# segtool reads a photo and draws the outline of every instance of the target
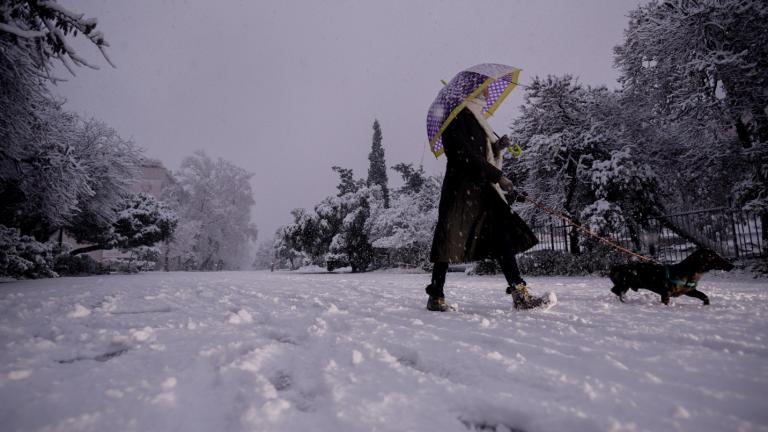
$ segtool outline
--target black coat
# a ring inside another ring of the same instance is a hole
[[[471,112],[465,107],[442,134],[442,140],[447,160],[446,172],[441,191],[438,220],[434,235],[430,258],[432,262],[467,262],[516,254],[529,249],[539,242],[526,223],[514,212],[493,186],[502,177],[502,172],[486,159],[487,145],[485,131]]]

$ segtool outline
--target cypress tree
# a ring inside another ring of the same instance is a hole
[[[389,208],[389,193],[387,183],[388,182],[385,162],[384,151],[382,144],[382,135],[380,126],[378,120],[375,120],[373,124],[373,133],[372,148],[369,157],[370,164],[368,173],[367,186],[378,185],[382,188],[385,208]]]

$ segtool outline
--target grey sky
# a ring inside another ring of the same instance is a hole
[[[123,136],[133,138],[147,153],[175,171],[184,157],[201,148],[213,157],[222,157],[254,173],[252,182],[256,203],[253,214],[262,239],[271,237],[277,227],[291,221],[289,211],[296,207],[309,207],[334,192],[337,181],[332,165],[353,168],[357,177],[366,177],[374,117],[380,121],[388,166],[404,161],[423,165],[430,174],[444,170],[445,158],[435,159],[427,149],[425,113],[444,80],[472,64],[491,62],[521,67],[523,84],[535,75],[573,73],[585,84],[616,87],[617,72],[612,68],[612,47],[620,43],[629,12],[640,0],[538,1],[364,1],[330,0],[317,1],[89,0],[59,0],[66,7],[98,18],[98,27],[111,45],[108,53],[118,69],[110,68],[95,49],[79,44],[85,57],[102,66],[99,71],[79,70],[77,76],[53,90],[68,99],[67,109],[106,121]],[[505,133],[522,100],[522,89],[516,89],[490,122],[498,132]],[[389,171],[390,185],[400,184],[397,173]]]

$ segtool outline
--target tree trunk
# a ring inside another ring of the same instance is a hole
[[[569,232],[569,251],[571,254],[578,255],[580,254],[579,233],[576,227],[574,225]]]
[[[760,214],[761,223],[762,239],[763,250],[762,252],[764,256],[768,258],[768,211]]]
[[[169,272],[169,253],[170,249],[168,240],[165,244],[164,265],[163,268],[165,272]]]
[[[102,245],[92,245],[90,246],[82,247],[74,250],[70,252],[71,257],[72,256],[93,251],[109,249],[109,248]]]

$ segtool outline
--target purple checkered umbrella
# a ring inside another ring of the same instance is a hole
[[[427,130],[430,148],[437,158],[444,152],[441,137],[443,132],[460,111],[465,107],[467,101],[488,89],[488,95],[483,111],[486,117],[490,117],[511,91],[516,87],[521,70],[514,67],[498,64],[480,64],[459,72],[454,78],[443,87],[430,107],[427,116]]]

